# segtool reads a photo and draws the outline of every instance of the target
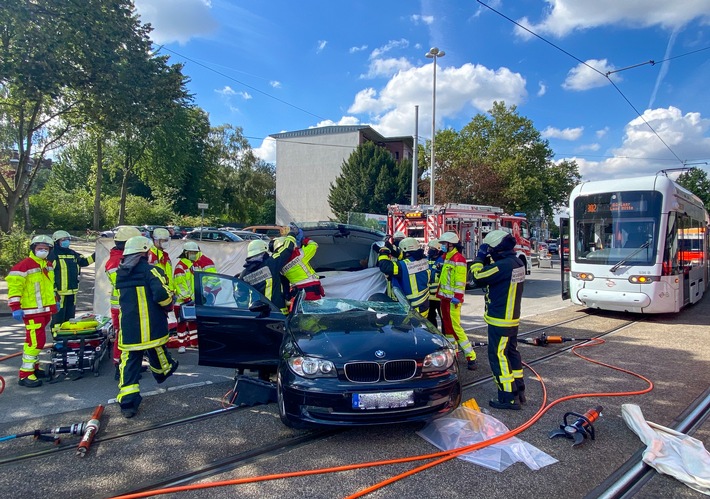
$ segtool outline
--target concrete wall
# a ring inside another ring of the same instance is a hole
[[[291,222],[318,221],[328,220],[335,217],[328,204],[330,185],[341,172],[342,164],[359,144],[360,131],[353,131],[344,133],[309,135],[290,138],[278,138],[276,153],[276,224],[287,225]]]

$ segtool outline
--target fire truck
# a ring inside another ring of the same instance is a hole
[[[457,233],[463,246],[463,254],[471,263],[482,241],[489,232],[495,229],[501,229],[513,234],[516,240],[515,251],[526,267],[527,274],[531,273],[531,252],[532,248],[528,224],[525,213],[505,214],[500,207],[454,203],[448,203],[441,205],[407,205],[397,204],[388,206],[387,230],[390,235],[400,231],[407,237],[415,238],[424,244],[439,237],[445,232],[452,231]]]

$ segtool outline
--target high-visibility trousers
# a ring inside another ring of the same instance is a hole
[[[443,332],[452,344],[458,344],[459,348],[463,351],[468,360],[476,360],[476,354],[466,334],[461,325],[460,318],[461,304],[456,305],[452,303],[450,299],[441,298],[442,328]]]

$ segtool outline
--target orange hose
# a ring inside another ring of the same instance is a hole
[[[22,353],[21,351],[12,354],[1,357],[0,356],[0,361],[2,361],[18,356],[22,355]]]
[[[653,388],[653,383],[648,378],[628,370],[590,359],[576,352],[578,348],[600,345],[606,342],[602,339],[596,338],[587,343],[575,346],[572,351],[576,356],[593,363],[635,376],[647,382],[649,386],[643,390],[625,392],[587,393],[571,395],[560,398],[547,405],[547,391],[543,379],[531,366],[523,364],[532,371],[541,384],[543,392],[543,399],[539,410],[525,423],[506,433],[485,441],[459,448],[430,454],[355,464],[326,468],[235,479],[202,484],[196,484],[159,489],[113,497],[112,499],[134,499],[184,491],[250,483],[338,472],[431,459],[437,460],[388,479],[353,494],[348,499],[364,496],[397,481],[469,452],[483,448],[505,440],[526,430],[541,418],[543,414],[556,405],[565,401],[579,398],[620,396],[629,395],[638,395],[650,392]]]

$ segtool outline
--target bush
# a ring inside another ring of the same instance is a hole
[[[126,209],[125,224],[130,225],[168,225],[175,218],[175,214],[169,204],[163,200],[151,200],[138,196],[128,195],[126,201]],[[111,226],[115,226],[118,222],[118,218],[120,202],[120,197],[111,197],[102,202],[102,208],[106,214],[106,218]]]
[[[93,206],[94,200],[92,195],[82,190],[76,190],[72,192],[57,190],[44,189],[43,191],[30,197],[30,215],[33,226],[50,232],[56,230],[81,231],[93,225]]]
[[[11,267],[29,255],[29,243],[30,239],[22,230],[14,229],[8,233],[0,232],[0,276],[5,277],[9,271]]]

